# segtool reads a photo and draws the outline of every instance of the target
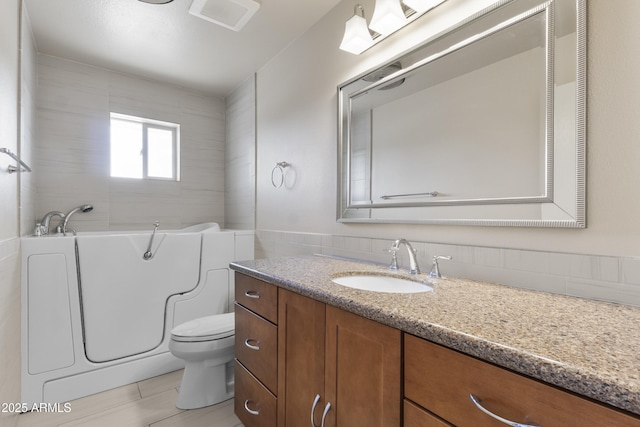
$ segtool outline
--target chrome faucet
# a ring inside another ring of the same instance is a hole
[[[65,214],[59,211],[51,211],[46,214],[41,221],[39,227],[41,236],[42,235],[48,235],[49,233],[50,222],[51,220],[54,216],[58,216],[62,219],[64,220],[65,216]]]
[[[93,206],[89,204],[85,205],[79,206],[73,209],[63,216],[64,221],[62,222],[61,226],[61,232],[65,235],[66,235],[67,229],[67,225],[69,220],[72,215],[78,212],[86,213],[91,211],[93,210]],[[75,236],[75,230],[72,230],[74,234]]]
[[[429,277],[432,278],[442,278],[442,276],[439,269],[438,260],[450,260],[453,258],[450,256],[434,256],[433,259],[433,264],[431,269],[429,273]]]
[[[400,249],[400,245],[404,244],[406,246],[409,256],[409,274],[420,274],[420,270],[417,259],[416,254],[416,250],[414,250],[409,242],[405,239],[397,239],[392,245],[389,251],[392,253],[392,262],[389,268],[396,270],[398,269],[396,256],[396,252]]]

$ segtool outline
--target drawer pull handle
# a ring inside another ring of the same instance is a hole
[[[259,299],[260,297],[260,295],[258,291],[245,291],[244,295],[249,298],[255,299]]]
[[[314,415],[315,409],[320,399],[320,395],[318,393],[315,397],[311,410],[311,427],[317,427],[314,422]]]
[[[259,411],[258,410],[254,410],[250,409],[248,405],[250,401],[249,400],[245,400],[244,405],[245,410],[250,414],[255,416],[259,415]]]
[[[260,347],[259,346],[250,344],[250,341],[256,341],[249,338],[246,338],[244,342],[245,346],[253,350],[259,351],[260,349]]]
[[[474,405],[483,412],[493,418],[499,421],[512,427],[542,427],[536,424],[523,424],[511,421],[494,414],[485,408],[481,405],[481,401],[477,397],[470,393],[470,398]]]
[[[322,416],[321,427],[324,427],[325,425],[325,419],[329,411],[331,406],[330,402],[329,401],[326,405]]]

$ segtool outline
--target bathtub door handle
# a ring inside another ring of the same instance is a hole
[[[250,409],[248,405],[250,401],[247,398],[244,403],[244,407],[247,412],[252,415],[259,415],[259,410],[254,410]]]
[[[244,295],[249,298],[258,299],[260,298],[260,295],[258,291],[245,291]]]
[[[143,255],[143,259],[145,260],[149,260],[154,257],[153,256],[153,252],[151,251],[154,238],[154,237],[159,226],[159,222],[157,220],[154,224],[154,228],[149,241],[147,249],[144,253]]]
[[[250,344],[250,341],[253,341],[258,342],[258,341],[253,339],[247,338],[244,342],[245,346],[253,350],[259,351],[260,349],[260,347],[259,346]]]

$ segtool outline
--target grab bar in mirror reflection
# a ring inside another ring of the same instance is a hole
[[[417,193],[402,194],[388,195],[384,195],[380,197],[385,200],[394,198],[413,197],[436,197],[440,194],[436,191],[431,191],[433,192]]]

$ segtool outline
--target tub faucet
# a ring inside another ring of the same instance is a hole
[[[69,220],[72,215],[78,212],[86,213],[91,211],[93,210],[93,206],[89,204],[85,205],[79,206],[70,211],[65,215],[63,216],[64,220],[61,225],[61,230],[64,235],[66,235],[67,231],[67,225]],[[75,230],[72,230],[74,234],[75,236]]]
[[[65,216],[65,214],[59,211],[51,211],[46,214],[40,222],[40,231],[41,235],[48,235],[49,233],[50,222],[51,220],[54,216],[58,216],[62,219],[64,220]]]
[[[396,252],[400,249],[400,245],[404,244],[407,249],[409,256],[409,264],[410,262],[409,270],[409,274],[420,274],[420,270],[417,259],[416,255],[416,251],[412,248],[411,244],[405,239],[397,239],[392,245],[390,251],[393,257],[392,265],[389,267],[392,269],[398,269],[396,260],[395,256]]]

